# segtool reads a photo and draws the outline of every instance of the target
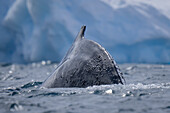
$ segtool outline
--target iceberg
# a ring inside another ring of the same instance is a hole
[[[99,43],[109,51],[109,52],[118,63],[170,63],[170,12],[170,8],[168,5],[170,1],[166,0],[162,2],[158,0],[95,0],[88,0],[74,0],[70,1],[64,0],[49,0],[51,1],[43,0],[0,0],[0,7],[4,14],[0,14],[0,62],[8,63],[26,63],[45,60],[49,60],[59,62],[71,45],[76,36],[78,31],[82,25],[86,25],[88,30],[86,37]]]

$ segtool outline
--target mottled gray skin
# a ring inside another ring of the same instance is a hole
[[[119,83],[123,84],[122,80],[122,76],[119,72],[117,68],[113,59],[106,50],[97,43],[93,41],[85,39],[84,37],[84,33],[86,28],[86,26],[82,26],[82,27],[77,37],[72,46],[69,50],[66,55],[60,63],[52,75],[43,83],[42,87],[50,88],[63,87],[86,87],[95,85],[114,84],[119,84]]]

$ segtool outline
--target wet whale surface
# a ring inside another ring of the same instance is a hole
[[[50,88],[63,87],[86,87],[95,85],[116,84],[123,84],[122,77],[123,79],[123,77],[115,62],[111,56],[102,46],[95,42],[84,38],[84,34],[86,27],[87,26],[82,26],[82,27],[75,40],[73,44],[67,53],[54,72],[45,81],[42,85],[42,87]]]

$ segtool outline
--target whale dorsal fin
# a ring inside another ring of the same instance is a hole
[[[84,34],[86,29],[86,27],[87,26],[83,25],[80,30],[75,40],[75,42],[78,41],[82,40],[84,38]]]

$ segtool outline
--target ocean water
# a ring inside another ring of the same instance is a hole
[[[18,112],[25,113],[29,112],[34,113],[170,113],[170,65],[161,65],[139,64],[120,64],[119,66],[121,70],[124,74],[124,78],[126,79],[126,85],[105,85],[95,86],[84,88],[61,88],[41,89],[40,87],[43,81],[53,72],[57,65],[58,64],[43,61],[43,62],[24,65],[18,64],[1,64],[0,67],[0,113],[16,113]]]

